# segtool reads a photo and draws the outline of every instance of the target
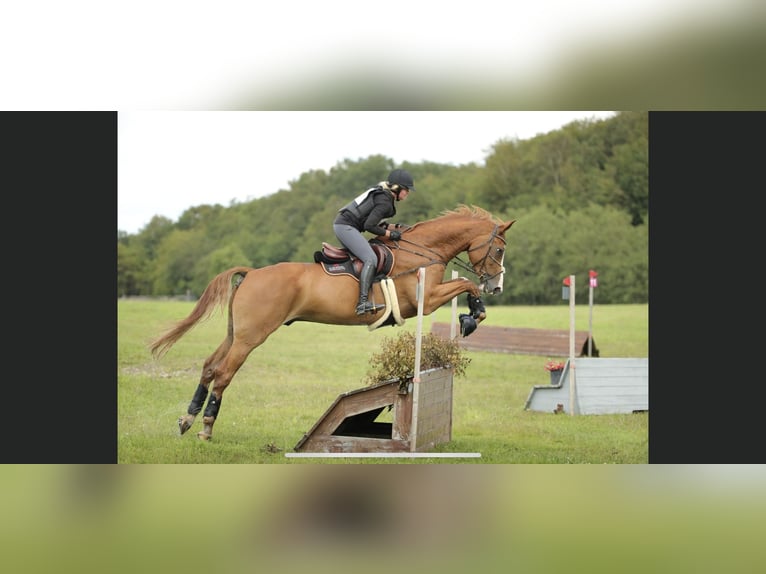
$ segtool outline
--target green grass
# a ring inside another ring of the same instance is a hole
[[[224,394],[211,442],[198,441],[196,434],[201,428],[201,414],[190,431],[180,436],[176,418],[185,413],[198,382],[203,361],[221,342],[225,333],[225,319],[217,314],[188,333],[160,361],[152,359],[146,344],[173,322],[188,315],[194,303],[173,301],[118,300],[118,462],[123,464],[234,463],[321,464],[344,463],[350,459],[298,459],[285,457],[340,394],[363,386],[371,356],[378,351],[383,338],[395,337],[398,329],[416,330],[416,319],[410,319],[401,327],[386,327],[370,332],[367,328],[298,323],[278,329],[262,346],[254,350]],[[464,351],[471,360],[464,377],[455,377],[452,440],[434,449],[440,453],[480,452],[481,458],[353,459],[361,463],[438,463],[483,464],[528,463],[648,463],[648,413],[617,415],[566,416],[523,410],[533,385],[546,384],[550,378],[543,366],[548,357],[473,351]],[[593,309],[593,336],[602,357],[648,357],[648,305],[595,305]],[[560,306],[518,306],[488,307],[486,325],[569,330],[569,307],[564,303]],[[423,331],[430,330],[432,321],[449,322],[452,308],[445,306],[424,320]],[[576,330],[588,330],[588,306],[576,308]]]

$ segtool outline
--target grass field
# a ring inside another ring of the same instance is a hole
[[[298,459],[285,457],[340,394],[363,386],[371,355],[377,352],[383,338],[394,338],[400,329],[416,330],[416,319],[410,319],[401,327],[386,327],[370,332],[366,328],[300,323],[278,329],[262,346],[254,350],[224,394],[211,442],[198,441],[196,434],[201,428],[201,415],[187,434],[180,436],[176,418],[185,413],[197,385],[203,361],[221,342],[225,333],[225,319],[217,314],[188,333],[160,361],[152,359],[146,344],[171,323],[188,315],[194,303],[170,301],[118,300],[118,464],[255,463],[302,464],[363,463],[457,463],[461,464],[548,463],[561,464],[648,463],[648,414],[569,416],[523,410],[532,387],[550,381],[543,365],[549,357],[473,351],[463,351],[471,360],[464,376],[455,378],[452,441],[433,450],[438,453],[481,453],[481,458],[357,459]],[[595,305],[593,311],[593,336],[602,357],[648,357],[648,305]],[[570,309],[564,301],[560,306],[519,306],[489,307],[485,325],[568,330]],[[451,310],[447,305],[424,320],[424,332],[434,321],[449,322]],[[576,308],[576,330],[588,330],[588,306]]]

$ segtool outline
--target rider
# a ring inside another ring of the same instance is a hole
[[[334,221],[333,228],[337,238],[344,247],[363,262],[359,283],[359,298],[355,314],[376,313],[383,309],[386,305],[375,305],[368,301],[368,293],[374,277],[377,261],[375,253],[362,232],[367,231],[377,236],[388,237],[396,241],[401,238],[401,232],[396,230],[397,225],[385,223],[382,219],[396,215],[395,201],[400,201],[407,198],[410,191],[414,191],[414,181],[409,172],[403,169],[393,169],[387,179],[368,189],[340,209]]]

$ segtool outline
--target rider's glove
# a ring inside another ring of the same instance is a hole
[[[397,231],[390,231],[390,239],[397,241],[401,239],[401,232]]]

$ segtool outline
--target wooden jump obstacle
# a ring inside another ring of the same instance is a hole
[[[625,414],[648,411],[648,358],[578,358],[573,361],[576,372],[576,382],[570,408],[572,360],[567,361],[558,383],[547,385],[534,385],[523,409],[544,412],[560,412],[575,415],[600,414]]]
[[[516,328],[482,325],[481,329],[477,329],[469,338],[458,338],[458,344],[463,348],[470,350],[536,355],[555,357],[568,357],[570,332],[566,330],[554,330],[527,328]],[[589,335],[587,331],[575,331],[575,346],[581,356],[588,356],[588,341]],[[433,322],[431,328],[431,333],[448,338],[451,326],[447,323]],[[599,357],[599,352],[592,338],[592,356]]]
[[[437,445],[451,441],[452,424],[453,369],[439,368],[422,372],[420,383],[412,380],[386,382],[358,389],[341,394],[316,423],[293,448],[297,452],[317,452],[340,453],[373,452],[391,453],[398,452],[427,452]],[[377,422],[377,418],[387,408],[393,410],[393,422]]]
[[[425,270],[421,268],[419,272],[418,321],[416,339],[414,376],[408,379],[388,381],[340,394],[315,424],[292,449],[299,453],[422,453],[451,440],[452,428],[453,378],[454,370],[446,367],[420,371],[423,309]],[[392,412],[392,422],[383,422],[376,419],[387,409]]]

